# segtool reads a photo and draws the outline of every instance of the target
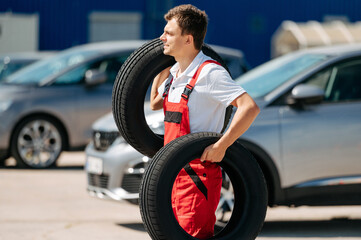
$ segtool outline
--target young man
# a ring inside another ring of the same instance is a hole
[[[151,109],[156,110],[163,108],[165,113],[165,144],[185,134],[204,131],[213,132],[220,132],[223,127],[226,107],[231,104],[237,108],[236,112],[228,129],[218,141],[205,149],[200,159],[193,160],[181,170],[173,186],[172,201],[173,210],[176,218],[185,231],[196,238],[205,239],[212,237],[214,233],[215,211],[219,202],[222,177],[220,168],[216,163],[222,161],[228,147],[234,143],[249,127],[260,111],[258,107],[250,96],[238,85],[233,81],[227,71],[218,63],[202,53],[201,49],[205,36],[208,22],[206,13],[191,5],[180,5],[170,10],[165,16],[167,23],[160,38],[164,45],[164,54],[172,56],[177,60],[175,65],[161,72],[154,80],[151,93]]]

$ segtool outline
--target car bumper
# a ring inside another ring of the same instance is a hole
[[[92,143],[89,143],[86,149],[86,163],[85,170],[87,174],[87,178],[88,182],[87,186],[87,190],[90,195],[103,199],[109,199],[117,201],[130,200],[137,200],[139,197],[139,187],[148,159],[138,152],[128,144],[115,144],[110,147],[105,152],[97,151]],[[95,170],[89,166],[94,159],[102,166]]]

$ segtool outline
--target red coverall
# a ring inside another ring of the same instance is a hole
[[[214,227],[216,219],[215,212],[220,199],[220,194],[222,182],[222,175],[220,167],[217,164],[206,161],[202,162],[197,158],[186,165],[179,173],[174,183],[172,191],[172,205],[174,214],[180,225],[187,233],[199,239],[204,239],[211,238],[214,234]],[[168,92],[173,79],[165,86],[163,107],[165,115],[165,126],[164,145],[177,138],[190,133],[189,112],[187,104],[189,96],[194,86],[203,67],[207,64],[211,63],[220,64],[212,60],[207,60],[199,67],[189,83],[185,88],[179,103],[173,103],[168,101]]]

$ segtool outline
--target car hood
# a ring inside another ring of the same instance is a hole
[[[93,130],[99,131],[110,132],[118,131],[114,118],[112,113],[110,112],[94,122],[93,127],[92,125]],[[146,120],[148,124],[148,125],[152,125],[155,126],[159,124],[159,122],[162,122],[164,118],[164,114],[163,111],[160,111],[154,112],[150,110],[149,111],[145,111]]]
[[[113,116],[114,115],[110,112],[94,122],[93,127],[92,125],[93,130],[109,132],[118,131],[118,129],[114,120]]]

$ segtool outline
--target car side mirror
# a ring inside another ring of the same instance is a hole
[[[324,98],[325,94],[324,90],[316,86],[303,84],[299,84],[293,88],[290,95],[287,99],[287,103],[290,105],[297,105],[316,104],[321,103]]]
[[[87,70],[85,74],[85,82],[87,86],[93,86],[106,82],[107,78],[107,77],[106,73],[95,69],[90,69],[92,70]]]

